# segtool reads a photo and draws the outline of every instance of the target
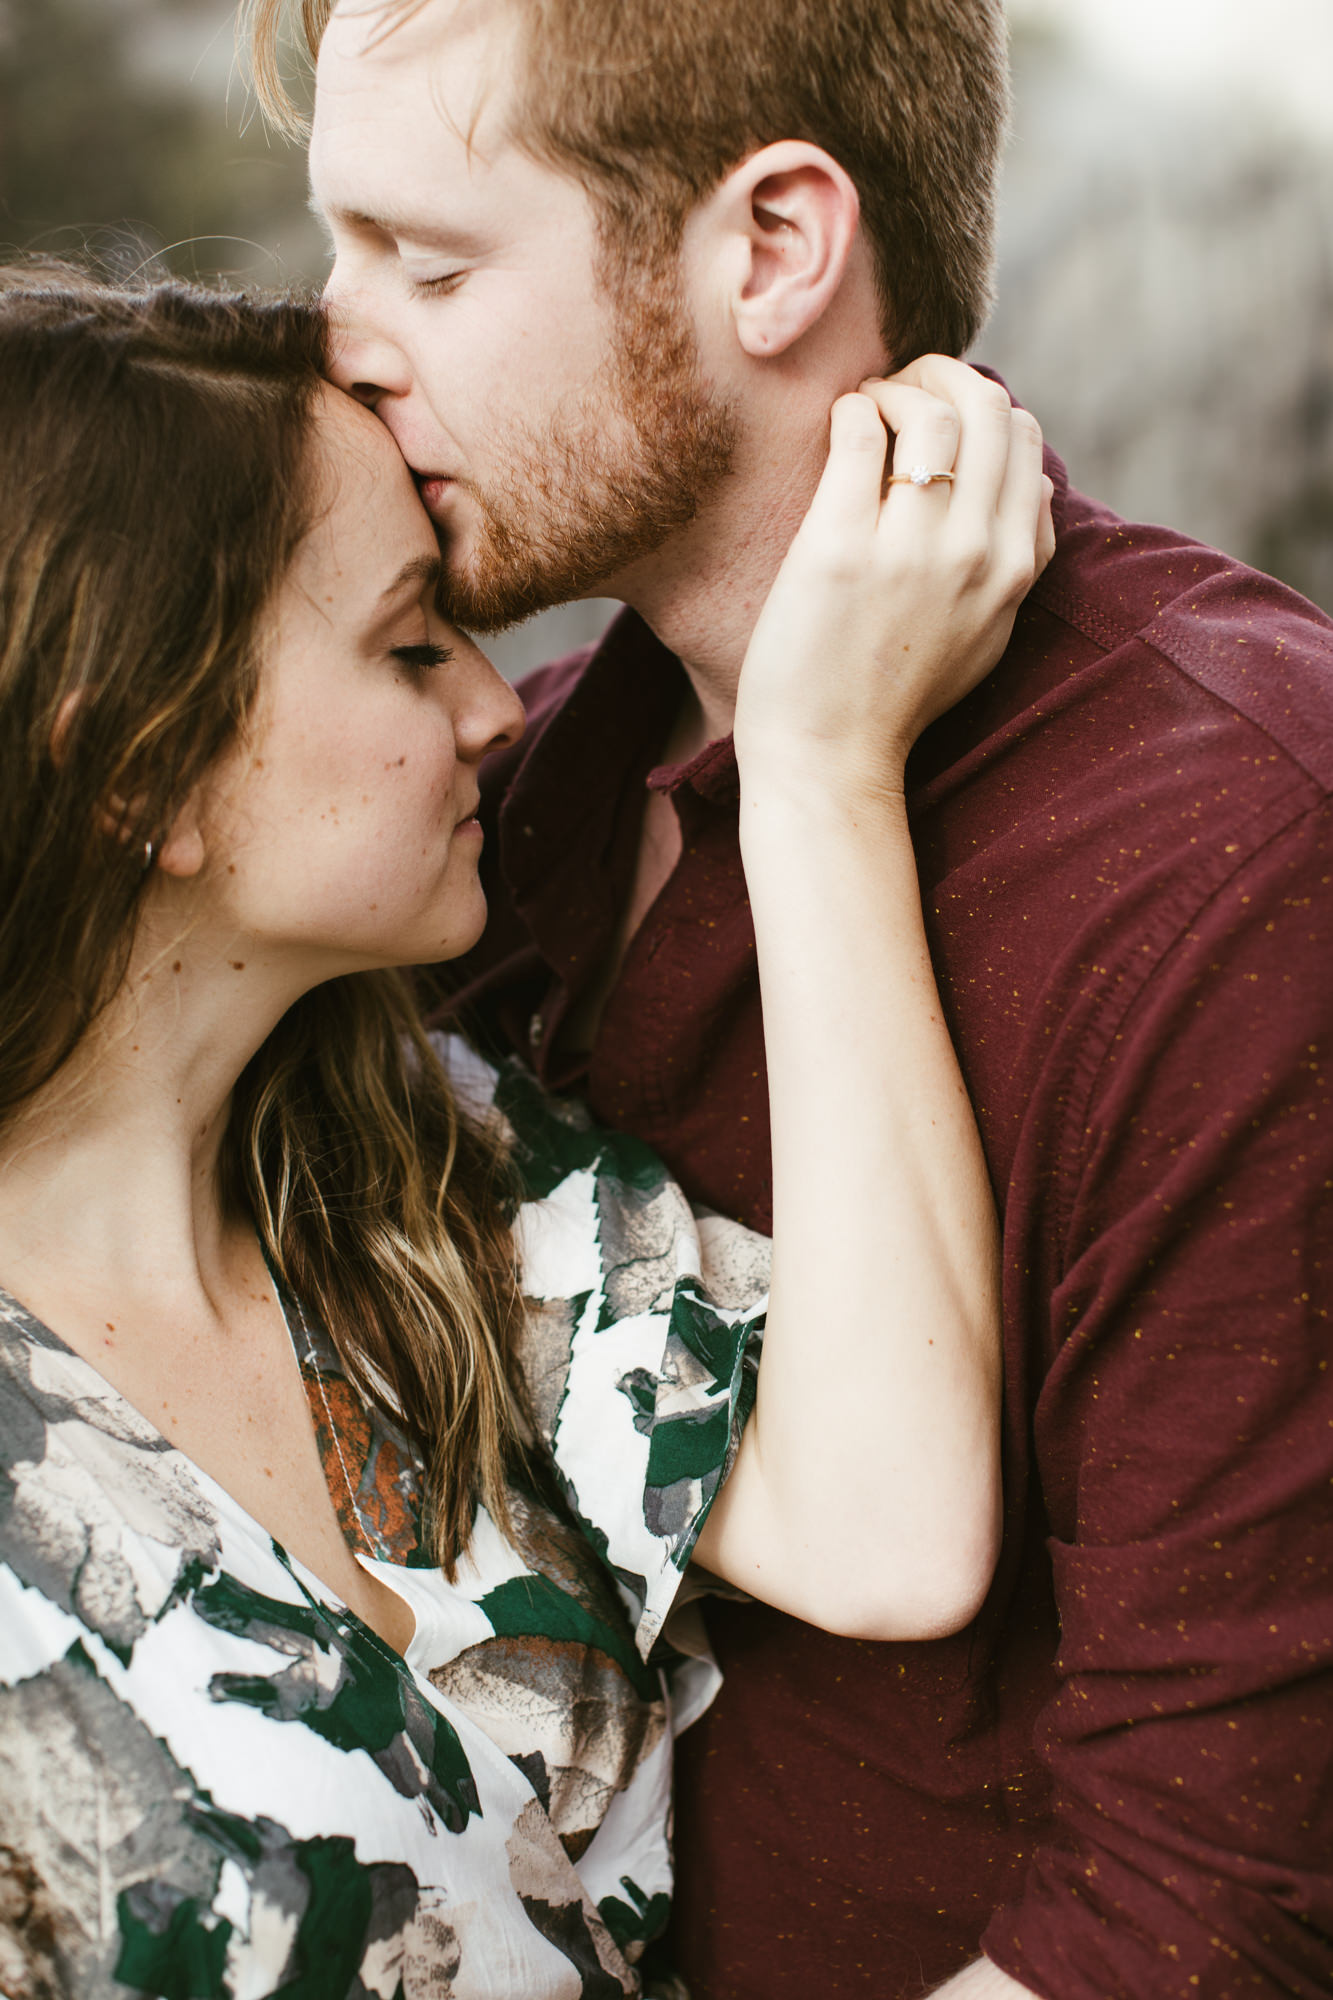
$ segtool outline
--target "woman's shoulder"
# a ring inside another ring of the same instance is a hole
[[[487,1064],[456,1037],[433,1038],[463,1109],[495,1126],[509,1147],[521,1192],[514,1229],[524,1309],[515,1352],[532,1421],[575,1521],[615,1578],[643,1657],[649,1657],[677,1597],[695,1541],[732,1460],[751,1407],[769,1276],[769,1241],[725,1218],[694,1209],[658,1155],[641,1140],[598,1126],[579,1102],[553,1097],[519,1063]]]
[[[459,1035],[434,1032],[427,1037],[445,1070],[461,1110],[497,1131],[510,1149],[524,1206],[547,1203],[563,1189],[565,1229],[585,1235],[600,1247],[611,1288],[612,1312],[621,1317],[665,1299],[668,1277],[697,1276],[716,1306],[753,1312],[763,1300],[770,1282],[771,1240],[735,1220],[690,1202],[659,1155],[639,1138],[598,1125],[580,1099],[553,1095],[514,1057],[492,1064]],[[525,1279],[543,1275],[532,1267],[543,1246],[523,1235]],[[559,1289],[548,1293],[538,1284],[525,1288],[533,1298],[561,1296]]]

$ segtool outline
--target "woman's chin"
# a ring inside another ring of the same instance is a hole
[[[400,964],[436,964],[448,962],[466,954],[480,941],[487,919],[487,911],[483,893],[478,885],[475,895],[475,907],[466,913],[451,911],[448,928],[425,947],[399,959]]]

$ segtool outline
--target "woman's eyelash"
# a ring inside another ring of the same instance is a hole
[[[427,295],[447,293],[456,287],[464,276],[464,272],[453,272],[430,278],[412,278],[410,282],[412,291],[418,295]]]
[[[450,662],[454,656],[451,648],[429,641],[422,644],[398,646],[391,649],[391,656],[413,670],[425,670],[440,667]]]

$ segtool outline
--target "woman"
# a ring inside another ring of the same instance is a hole
[[[0,293],[0,755],[0,1464],[0,1986],[6,1993],[632,1995],[668,1897],[668,1735],[707,1699],[710,1669],[669,1612],[693,1556],[710,1574],[837,1629],[904,1638],[965,1622],[989,1580],[998,1516],[995,1231],[980,1153],[928,970],[900,786],[912,736],[996,658],[1049,524],[1036,445],[1025,430],[998,461],[961,451],[953,490],[882,489],[888,418],[902,467],[939,428],[940,407],[888,384],[838,404],[827,475],[754,639],[737,714],[746,850],[765,988],[774,1099],[776,1256],[758,1400],[752,1356],[767,1275],[756,1239],[688,1209],[649,1154],[420,1032],[397,967],[461,953],[480,932],[476,767],[522,726],[515,696],[438,612],[439,555],[409,476],[377,422],[322,381],[323,329],[314,311],[165,288],[134,299],[64,276],[11,275]],[[848,1048],[866,1005],[896,1024],[892,1047]]]

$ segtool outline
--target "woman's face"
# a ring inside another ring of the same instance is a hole
[[[433,606],[440,559],[434,531],[387,429],[343,393],[326,387],[315,430],[317,516],[281,587],[262,640],[260,689],[244,739],[211,776],[198,805],[205,860],[200,880],[223,932],[235,935],[238,969],[251,956],[294,961],[315,980],[360,968],[446,959],[468,949],[484,927],[485,905],[479,883],[478,766],[484,754],[516,739],[524,724],[519,700],[471,642],[444,624]]]

